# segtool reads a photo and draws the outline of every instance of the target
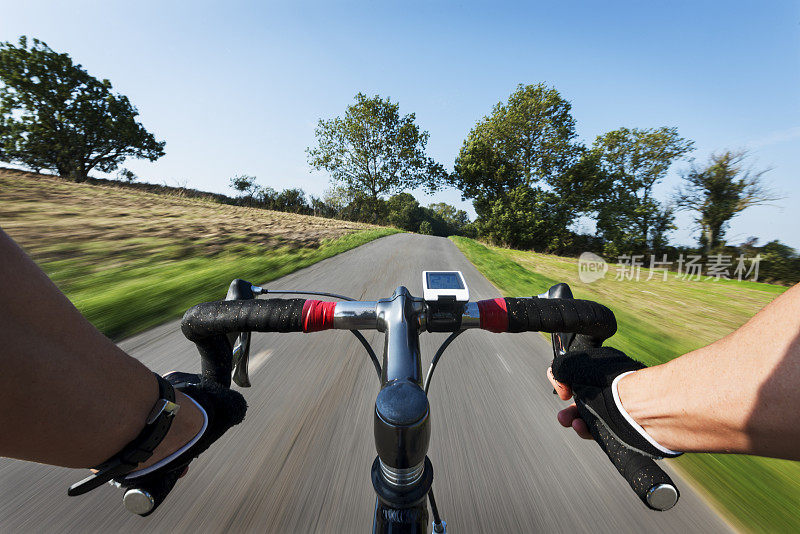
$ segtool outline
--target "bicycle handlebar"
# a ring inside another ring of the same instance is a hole
[[[230,386],[232,365],[231,344],[226,334],[238,332],[314,332],[329,329],[345,329],[349,330],[380,329],[376,302],[366,301],[333,302],[301,299],[249,299],[208,302],[196,305],[186,312],[181,323],[181,329],[186,338],[196,344],[201,355],[202,375],[226,387]],[[494,332],[518,332],[533,331],[552,332],[569,331],[587,335],[599,343],[616,333],[616,321],[612,312],[603,305],[591,301],[568,299],[541,299],[535,298],[501,298],[469,303],[463,312],[460,325],[460,329],[479,328]]]
[[[184,314],[181,327],[185,337],[196,344],[201,356],[203,376],[230,388],[232,365],[232,347],[227,335],[236,332],[314,332],[329,329],[364,330],[369,329],[384,330],[377,312],[378,302],[362,301],[333,302],[301,299],[249,299],[211,302],[196,305]],[[458,328],[462,330],[476,328],[494,332],[569,332],[581,335],[594,346],[599,346],[616,332],[617,326],[613,312],[603,305],[590,301],[567,298],[533,298],[500,298],[468,303],[464,308]],[[583,414],[592,435],[614,465],[645,505],[654,510],[666,510],[678,501],[678,490],[667,474],[651,460],[625,447],[589,414]],[[419,326],[424,329],[424,320]]]

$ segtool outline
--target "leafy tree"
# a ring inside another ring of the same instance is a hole
[[[452,181],[465,198],[493,200],[523,185],[530,186],[540,181],[548,182],[561,174],[573,161],[578,153],[578,147],[573,141],[576,136],[570,103],[561,97],[558,91],[543,84],[530,85],[519,85],[506,103],[500,102],[493,108],[492,113],[477,124],[468,135],[456,160]]]
[[[552,177],[549,182],[552,189],[559,197],[561,203],[564,207],[572,212],[573,216],[587,215],[597,210],[598,200],[603,198],[613,184],[613,179],[603,167],[600,153],[595,150],[589,150],[582,146],[577,148],[579,156],[573,163],[561,173]]]
[[[431,235],[435,235],[445,237],[458,233],[456,228],[455,228],[444,219],[441,215],[431,208],[425,207],[420,208],[422,214],[423,222],[430,224],[431,230]],[[421,222],[419,226],[423,226]],[[423,233],[421,229],[419,233]]]
[[[607,180],[593,206],[598,214],[598,229],[612,248],[629,247],[633,250],[651,248],[655,242],[663,239],[671,224],[671,211],[664,208],[653,196],[653,187],[664,178],[673,163],[693,150],[693,142],[679,136],[676,128],[663,127],[651,129],[623,128],[598,136],[592,148]]]
[[[109,80],[97,80],[66,54],[56,52],[41,41],[34,39],[30,48],[26,37],[20,37],[18,47],[8,42],[0,43],[0,159],[22,164],[34,169],[48,169],[78,181],[84,181],[92,169],[111,173],[126,157],[141,158],[153,161],[164,155],[165,142],[159,142],[136,119],[138,112],[126,96],[114,93]]]
[[[480,234],[487,237],[497,244],[514,248],[531,249],[542,251],[554,251],[563,248],[570,236],[566,228],[571,217],[566,210],[559,209],[559,197],[554,193],[525,185],[520,186],[499,198],[483,202],[481,209],[483,215],[476,222]]]
[[[669,244],[668,234],[678,228],[674,223],[674,217],[675,209],[673,205],[668,205],[656,212],[650,232],[650,249],[653,253],[658,254],[665,250]]]
[[[759,252],[761,255],[761,260],[759,274],[759,278],[769,281],[780,281],[787,284],[792,284],[800,282],[800,257],[795,249],[776,240],[774,240],[764,245]]]
[[[312,195],[309,202],[312,214],[316,216],[328,218],[335,218],[338,214],[338,210],[333,206],[327,204],[323,198],[316,197]]]
[[[419,227],[419,233],[421,234],[430,235],[434,235],[434,232],[432,224],[427,220],[423,220],[425,221],[422,221]]]
[[[567,227],[574,215],[567,204],[561,201],[557,194],[543,190],[537,183],[544,183],[554,189],[567,184],[558,184],[561,177],[579,161],[581,147],[575,143],[575,122],[571,114],[571,105],[555,89],[542,84],[530,85],[519,85],[506,102],[500,102],[493,109],[491,114],[478,123],[468,135],[456,160],[451,181],[462,193],[462,197],[473,199],[478,218],[475,225],[479,232],[496,242],[516,247],[548,249],[561,242],[567,233]],[[536,237],[531,232],[531,228],[536,228]],[[527,208],[523,202],[531,202]]]
[[[388,213],[388,219],[389,224],[401,229],[414,232],[418,230],[423,218],[423,213],[417,200],[410,193],[399,193],[391,197],[387,202],[386,206]]]
[[[701,168],[693,166],[683,177],[687,185],[676,194],[677,209],[696,211],[696,220],[701,230],[699,242],[708,253],[724,244],[725,233],[731,219],[749,207],[774,201],[780,198],[766,187],[762,179],[767,170],[756,171],[743,167],[748,154],[744,151],[727,151],[712,155],[707,165]]]
[[[310,207],[306,201],[306,194],[301,188],[291,188],[282,190],[275,199],[275,205],[274,209],[281,211],[295,213],[306,213],[310,211]]]
[[[352,200],[352,195],[349,194],[346,189],[340,186],[336,186],[328,189],[324,192],[322,202],[327,206],[334,210],[337,215],[337,217]]]
[[[261,187],[254,184],[255,186],[252,190],[255,199],[266,209],[277,210],[277,198],[279,194],[276,190],[268,186]]]
[[[465,228],[470,222],[467,213],[463,210],[458,210],[453,206],[443,202],[428,205],[428,209],[430,210],[444,221],[448,227],[447,234],[450,235],[463,233]]]
[[[135,181],[139,178],[134,172],[128,169],[124,168],[117,173],[119,179],[127,181],[129,184]]]
[[[379,200],[388,195],[425,185],[432,192],[446,176],[444,168],[425,154],[429,134],[417,127],[414,113],[403,116],[399,114],[399,105],[377,95],[370,98],[359,92],[355,97],[355,103],[347,107],[343,117],[319,121],[316,129],[317,145],[307,150],[311,167],[329,172],[334,183],[345,188],[352,196],[361,195],[369,199],[373,212],[373,220],[378,219]]]
[[[256,177],[242,174],[241,175],[237,175],[231,178],[229,183],[230,187],[239,192],[241,198],[247,200],[248,205],[252,206],[256,196],[259,192],[259,187],[256,181]],[[261,194],[262,198],[265,197],[263,191]]]
[[[387,201],[381,198],[374,199],[361,193],[358,193],[351,196],[348,204],[341,210],[340,215],[341,219],[363,222],[372,222],[386,220],[388,216],[387,209]]]

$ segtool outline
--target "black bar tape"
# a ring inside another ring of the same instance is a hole
[[[653,510],[661,511],[671,508],[677,502],[679,495],[677,488],[669,476],[656,464],[654,460],[628,448],[613,436],[603,424],[590,412],[585,408],[581,402],[577,402],[579,414],[586,423],[592,436],[634,492],[647,507]],[[664,486],[671,486],[675,492],[675,502],[659,503],[651,493]]]
[[[305,299],[285,299],[217,301],[199,304],[188,310],[182,319],[181,328],[188,340],[195,341],[212,335],[251,331],[266,332],[302,332],[302,312]]]
[[[599,343],[615,334],[617,327],[616,319],[612,311],[606,307],[593,301],[570,299],[541,299],[535,298],[505,298],[508,317],[508,332],[540,331],[545,332],[567,332],[585,335],[592,339],[594,343]]]
[[[201,367],[203,376],[225,387],[230,387],[232,368],[232,348],[226,334],[237,332],[302,332],[302,311],[306,299],[284,299],[252,300],[248,299],[210,302],[196,305],[187,311],[181,322],[181,329],[186,338],[195,343],[201,356]]]

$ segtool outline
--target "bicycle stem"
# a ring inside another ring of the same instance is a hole
[[[423,388],[423,379],[419,337],[425,310],[424,302],[411,296],[405,287],[399,286],[390,298],[377,301],[377,329],[385,333],[381,382],[382,387],[376,399],[374,417],[374,436],[378,457],[373,465],[372,481],[377,495],[375,527],[384,520],[392,518],[398,510],[413,510],[416,517],[409,522],[425,530],[427,523],[426,499],[433,480],[432,466],[426,456],[430,439],[430,417],[429,402]]]

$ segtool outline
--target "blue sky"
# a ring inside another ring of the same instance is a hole
[[[304,149],[313,143],[316,120],[341,114],[358,91],[392,97],[404,113],[415,112],[420,126],[430,132],[429,153],[450,168],[468,130],[519,83],[548,82],[572,103],[580,138],[589,143],[599,134],[620,127],[677,126],[681,134],[696,141],[695,157],[702,162],[713,150],[750,148],[755,166],[773,168],[767,179],[786,197],[774,205],[752,208],[734,220],[727,236],[735,244],[754,234],[764,242],[775,238],[800,249],[800,50],[800,2],[755,2],[662,1],[658,2],[281,2],[73,2],[3,1],[0,5],[0,40],[16,40],[19,35],[35,36],[71,56],[98,77],[106,77],[140,109],[142,123],[167,143],[165,157],[156,162],[131,162],[127,166],[148,181],[226,192],[229,178],[238,172],[256,175],[260,183],[276,188],[299,187],[319,196],[329,185],[327,175],[309,172]],[[680,181],[678,171],[687,167],[677,163],[656,194],[666,200]],[[680,215],[674,242],[693,243],[691,216]],[[457,191],[446,190],[433,197],[417,196],[424,203],[442,200],[467,208]]]

